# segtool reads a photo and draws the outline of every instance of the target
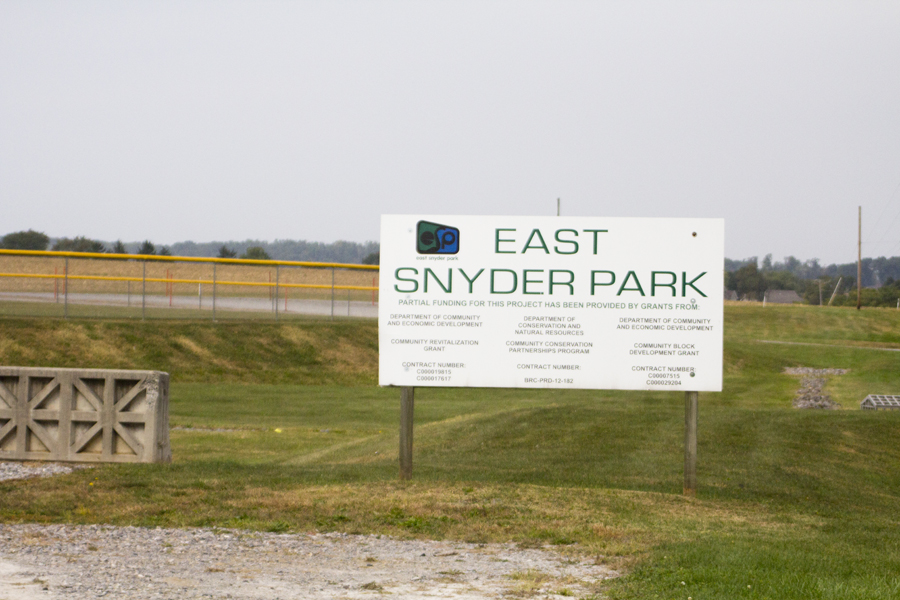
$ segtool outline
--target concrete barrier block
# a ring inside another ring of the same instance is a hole
[[[118,370],[0,367],[0,460],[43,460],[81,462],[171,462],[168,429],[168,374],[163,372]]]

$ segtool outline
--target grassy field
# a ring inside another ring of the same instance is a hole
[[[900,340],[900,315],[897,311],[788,307],[730,306],[726,308],[725,391],[700,397],[699,492],[696,500],[682,497],[683,394],[673,393],[448,389],[417,389],[414,482],[397,482],[399,392],[376,387],[377,328],[373,322],[187,323],[72,322],[22,319],[0,319],[0,363],[159,368],[172,373],[171,416],[174,462],[170,465],[107,465],[52,479],[0,483],[0,520],[231,527],[273,531],[340,531],[476,541],[513,541],[527,547],[549,544],[620,568],[628,574],[595,590],[597,597],[688,599],[900,599],[900,413],[859,411],[858,404],[869,393],[900,393]],[[790,407],[799,379],[782,373],[789,366],[848,368],[848,374],[831,378],[826,389],[844,410],[801,412]]]
[[[321,319],[299,318],[280,323],[247,321],[226,323],[163,321],[140,321],[62,320],[26,318],[0,319],[0,364],[10,365],[163,370],[171,374],[173,383],[199,382],[220,383],[224,382],[365,385],[373,386],[377,381],[377,324],[372,320],[344,320],[332,322]]]

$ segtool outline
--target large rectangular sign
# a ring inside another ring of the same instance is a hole
[[[720,219],[672,219],[383,215],[381,221],[379,331],[379,379],[380,385],[710,391],[722,390],[724,221]]]

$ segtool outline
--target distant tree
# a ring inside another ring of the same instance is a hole
[[[777,266],[780,268],[789,272],[793,274],[797,274],[803,266],[803,263],[798,259],[793,256],[787,256],[784,260],[783,264]]]
[[[30,230],[6,234],[0,241],[0,248],[8,249],[29,250],[46,250],[49,244],[49,237],[43,233],[28,229]]]
[[[758,269],[756,264],[749,264],[742,267],[732,274],[731,280],[735,290],[736,290],[741,298],[745,297],[757,300],[760,298],[760,294],[765,291],[766,287],[765,279]]]
[[[174,255],[190,257],[216,257],[223,243],[230,248],[238,248],[242,253],[245,248],[256,246],[263,247],[271,257],[281,260],[294,261],[313,261],[358,264],[368,255],[379,250],[378,242],[357,243],[341,241],[328,244],[320,242],[308,242],[300,240],[281,240],[267,241],[252,239],[242,241],[226,240],[199,243],[187,241],[174,243],[171,248]]]
[[[240,258],[244,259],[265,260],[270,260],[269,254],[260,246],[253,246],[248,248]]]
[[[110,253],[117,254],[127,254],[128,252],[124,244],[121,240],[117,240],[112,246],[109,250]]]
[[[218,258],[237,258],[237,253],[234,249],[229,248],[225,245],[222,245],[218,252]]]
[[[773,268],[772,254],[770,253],[764,257],[761,267],[761,270],[765,272],[767,271],[771,271]]]
[[[802,290],[798,290],[798,292],[803,298],[805,303],[813,305],[819,305],[819,291],[821,285],[822,295],[822,304],[827,303],[830,293],[821,278],[816,280],[805,280],[801,282],[804,286]]]
[[[380,251],[378,252],[374,252],[369,254],[362,259],[362,264],[367,265],[380,265]]]
[[[735,284],[733,276],[733,272],[726,269],[724,272],[724,288],[727,290],[735,290]]]
[[[152,255],[156,254],[156,249],[154,244],[148,240],[144,240],[141,244],[136,254],[143,255]]]
[[[726,258],[724,260],[724,264],[725,270],[729,272],[733,272],[746,265],[751,264],[757,265],[758,261],[758,257],[754,256],[741,260],[734,260]]]
[[[766,289],[790,290],[794,290],[802,293],[805,288],[799,278],[789,271],[772,271],[764,275]]]
[[[895,280],[892,278],[888,278],[884,285],[878,291],[880,298],[879,305],[891,307],[900,305],[900,280]]]
[[[171,256],[172,254],[168,247],[164,246],[159,249],[158,254],[158,255],[163,256]]]
[[[102,242],[81,236],[72,239],[68,238],[61,238],[56,241],[53,246],[53,251],[76,252],[104,253],[106,250]]]

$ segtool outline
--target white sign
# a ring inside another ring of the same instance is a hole
[[[673,219],[384,215],[381,222],[379,332],[379,383],[384,386],[420,386],[722,391],[724,224],[722,219]]]

